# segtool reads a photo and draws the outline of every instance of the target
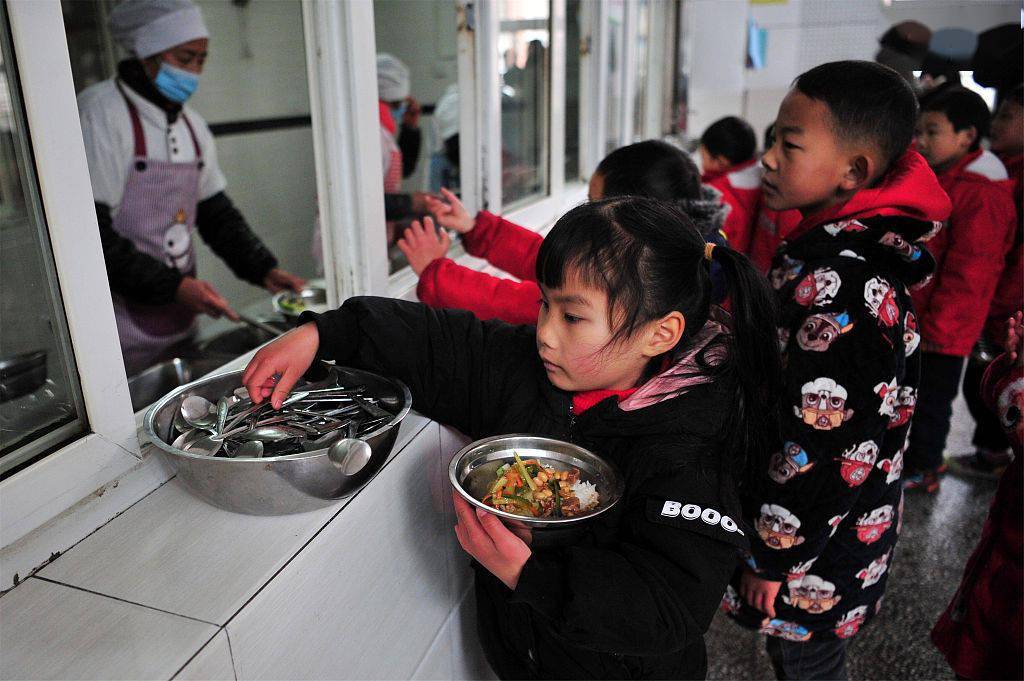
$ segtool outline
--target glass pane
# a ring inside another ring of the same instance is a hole
[[[565,112],[565,179],[566,183],[580,181],[580,131],[579,126],[581,75],[581,41],[582,37],[581,22],[581,0],[566,0],[566,57]]]
[[[635,54],[634,86],[635,90],[634,99],[632,140],[636,142],[645,139],[644,128],[646,119],[648,100],[648,67],[651,11],[650,0],[639,0],[637,8],[637,26],[636,39],[633,47]]]
[[[141,60],[113,37],[131,40],[130,31],[114,31],[122,4],[111,0],[63,0],[64,18],[87,155],[133,405],[139,410],[187,377],[196,378],[267,340],[269,336],[227,320],[195,295],[206,284],[234,311],[285,327],[285,318],[275,313],[271,297],[283,287],[300,287],[303,279],[314,285],[322,265],[316,197],[316,183],[301,2],[232,2],[196,0],[209,34],[208,40],[187,40]],[[165,64],[196,74],[199,88],[181,104],[174,92],[156,78]],[[137,159],[132,111],[136,114],[146,159]],[[175,358],[190,364],[188,371],[176,371]],[[162,178],[170,189],[165,193],[152,187]],[[155,8],[158,13],[173,10],[173,3]]]
[[[608,9],[609,19],[608,38],[609,42],[607,74],[607,84],[608,90],[605,147],[605,153],[609,153],[620,146],[620,122],[623,96],[622,67],[623,34],[624,30],[624,0],[610,0]]]
[[[499,27],[498,45],[501,86],[502,199],[504,209],[531,197],[544,196],[548,191],[549,138],[550,6],[548,0],[501,0],[498,5]]]
[[[2,17],[0,64],[0,321],[0,429],[0,476],[7,475],[42,452],[71,439],[85,430],[85,417],[46,226],[39,199],[31,149],[10,40],[9,25],[5,10],[0,9]]]
[[[684,14],[677,5],[674,10],[674,44],[676,48],[674,52],[674,63],[672,67],[672,76],[671,95],[669,105],[670,113],[670,121],[664,133],[669,134],[685,133],[687,129],[688,109],[688,89],[689,65],[685,59],[684,32],[683,28]]]
[[[435,193],[444,186],[458,194],[460,189],[459,101],[457,61],[456,2],[424,2],[420,0],[374,0],[375,37],[379,58],[378,65],[382,153],[385,174],[383,186],[389,211],[388,220],[389,271],[394,272],[408,265],[407,260],[394,243],[424,208],[421,204],[423,192]]]

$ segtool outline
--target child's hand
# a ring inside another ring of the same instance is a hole
[[[740,595],[750,606],[773,618],[775,617],[774,603],[781,586],[781,582],[763,579],[747,567],[745,568],[741,578],[740,587]]]
[[[445,188],[441,188],[440,192],[444,199],[443,201],[429,195],[424,197],[427,208],[436,218],[439,224],[460,234],[465,234],[471,231],[475,225],[474,220],[454,193]]]
[[[474,508],[453,491],[454,504],[459,521],[454,528],[462,548],[513,591],[516,587],[524,565],[533,553],[524,541],[510,530],[495,515]]]
[[[310,366],[316,355],[319,345],[319,335],[316,325],[310,322],[290,331],[258,351],[243,372],[242,381],[254,403],[259,404],[268,396],[274,409],[280,409],[282,403],[294,385]]]
[[[414,221],[397,242],[397,246],[406,257],[413,271],[419,276],[428,265],[435,260],[445,257],[451,244],[451,238],[442,230],[439,234],[430,217],[425,217],[424,222],[425,226],[418,221]]]
[[[1008,353],[1011,363],[1015,363],[1024,356],[1024,349],[1021,348],[1024,343],[1024,312],[1018,311],[1008,320],[1006,336],[1004,342],[1004,349]]]

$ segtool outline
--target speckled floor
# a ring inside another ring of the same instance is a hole
[[[849,650],[849,671],[852,679],[953,679],[954,675],[929,640],[929,632],[959,584],[964,565],[977,541],[995,489],[995,483],[969,481],[946,475],[941,490],[935,497],[913,492],[906,495],[904,525],[881,614],[854,639]],[[774,676],[760,636],[735,626],[723,615],[718,615],[707,636],[710,679],[770,679]],[[973,422],[961,397],[955,406],[952,431],[947,446],[947,455],[973,451],[970,442]]]

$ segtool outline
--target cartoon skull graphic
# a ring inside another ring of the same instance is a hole
[[[821,377],[811,382],[805,383],[802,387],[802,405],[794,408],[795,416],[802,418],[803,422],[817,430],[831,430],[840,426],[853,416],[854,410],[845,408],[848,395],[847,390],[829,378]]]
[[[787,283],[797,278],[804,265],[802,261],[791,258],[786,255],[782,255],[781,263],[776,267],[772,269],[769,275],[770,282],[774,289],[778,290]]]
[[[727,585],[726,590],[720,605],[720,610],[728,614],[736,614],[742,609],[742,602],[738,594],[731,585]]]
[[[817,558],[816,557],[797,564],[790,568],[787,572],[786,582],[789,582],[801,579],[807,574]]]
[[[998,393],[996,404],[996,412],[1004,429],[1018,441],[1024,438],[1024,419],[1022,419],[1022,411],[1024,411],[1024,379],[1016,379],[1008,382]]]
[[[829,520],[828,524],[831,528],[830,534],[830,538],[835,535],[835,534],[843,520],[845,519],[849,512],[841,515],[834,516]]]
[[[797,443],[786,441],[781,452],[775,452],[771,457],[769,464],[769,477],[777,483],[784,484],[794,477],[809,470],[814,466],[814,462],[810,462],[807,452]]]
[[[915,315],[912,311],[907,311],[904,321],[904,331],[903,335],[905,356],[909,357],[916,351],[920,344],[921,338],[918,328],[917,319]]]
[[[756,523],[756,529],[761,539],[769,548],[778,549],[787,549],[803,543],[805,538],[796,534],[802,522],[787,509],[775,504],[765,504],[761,506],[760,515]]]
[[[823,352],[829,349],[832,344],[844,334],[852,330],[853,326],[848,313],[843,312],[838,314],[826,313],[814,314],[807,317],[797,333],[797,343],[804,351]]]
[[[863,605],[854,608],[847,612],[841,619],[837,621],[833,631],[838,638],[844,639],[853,637],[859,630],[862,625],[866,620],[868,607]]]
[[[789,594],[782,597],[784,602],[813,614],[818,614],[829,611],[843,598],[835,593],[835,584],[815,575],[805,575],[802,579],[789,582],[788,586]]]
[[[882,459],[875,465],[887,473],[886,481],[888,485],[900,479],[903,469],[904,453],[906,449],[906,445],[896,452],[891,459]]]
[[[760,633],[777,637],[796,642],[801,642],[809,640],[812,636],[812,632],[805,627],[797,623],[785,621],[780,619],[766,619],[760,629]]]
[[[843,232],[850,233],[856,233],[866,231],[867,227],[862,223],[856,220],[845,220],[828,224],[823,226],[824,231],[834,237]]]
[[[883,505],[863,515],[857,520],[856,529],[858,541],[869,545],[879,540],[891,526],[894,514],[892,505]]]
[[[893,232],[888,232],[883,235],[879,241],[882,244],[891,248],[903,259],[909,262],[917,261],[921,255],[920,247],[907,240],[903,236]]]
[[[897,393],[894,415],[890,416],[890,421],[889,428],[895,428],[906,425],[910,422],[916,407],[917,399],[917,390],[910,386],[901,386]]]
[[[879,323],[886,327],[893,327],[899,322],[899,309],[897,304],[893,287],[884,279],[880,277],[874,277],[865,283],[864,294],[866,304],[871,314],[878,319]]]
[[[868,477],[874,466],[879,450],[878,444],[870,440],[845,450],[839,459],[840,463],[840,474],[850,487],[860,486]]]
[[[797,304],[805,307],[814,306],[824,306],[833,302],[841,286],[841,279],[835,271],[829,268],[820,268],[808,274],[798,284],[794,292],[794,298]]]
[[[879,582],[881,578],[887,570],[888,566],[888,562],[891,552],[887,553],[877,558],[866,567],[858,571],[856,575],[858,579],[862,580],[862,588],[866,588]]]

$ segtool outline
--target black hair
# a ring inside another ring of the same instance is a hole
[[[686,213],[670,203],[635,196],[605,199],[579,205],[560,218],[541,245],[536,264],[537,281],[548,288],[560,288],[570,276],[606,292],[613,331],[612,343],[628,339],[645,324],[678,310],[685,317],[685,331],[668,359],[676,359],[690,348],[693,340],[713,315],[711,263],[705,254],[706,243]],[[732,332],[713,341],[697,359],[702,371],[735,386],[736,399],[723,432],[728,454],[721,463],[731,475],[751,471],[768,461],[753,461],[747,453],[767,453],[778,433],[776,406],[782,393],[782,372],[776,333],[777,301],[766,280],[745,256],[721,244],[713,248],[710,256],[725,272],[731,302]],[[652,358],[646,377],[661,369],[666,357]],[[714,348],[727,351],[717,364],[710,357]]]
[[[955,131],[961,131],[973,127],[976,132],[976,137],[969,150],[974,151],[980,148],[981,140],[989,135],[991,113],[983,98],[977,93],[962,87],[954,87],[929,100],[922,110],[928,112],[941,112],[949,119]]]
[[[1014,103],[1018,106],[1024,106],[1024,85],[1018,83],[1018,85],[1004,93],[1000,99],[1000,104],[1003,102],[1009,102]]]
[[[700,144],[705,147],[712,156],[723,156],[733,164],[743,163],[753,158],[756,152],[756,135],[749,123],[739,117],[729,116],[718,120],[711,124],[703,133],[700,139]]]
[[[700,173],[691,157],[679,148],[658,140],[649,140],[618,148],[613,151],[602,160],[595,170],[603,179],[603,194],[605,198],[630,195],[641,196],[667,201],[697,198],[700,192]]]
[[[775,121],[773,121],[767,125],[764,131],[763,140],[763,148],[766,150],[770,149],[774,144],[775,132]]]
[[[794,83],[795,89],[810,98],[823,102],[829,108],[833,133],[844,141],[867,140],[877,148],[885,165],[878,174],[884,173],[907,149],[913,138],[918,110],[917,100],[911,87],[895,70],[874,62],[850,60],[822,64],[798,76]]]

